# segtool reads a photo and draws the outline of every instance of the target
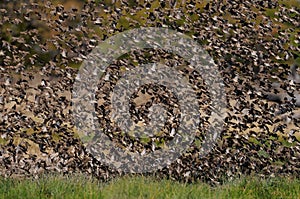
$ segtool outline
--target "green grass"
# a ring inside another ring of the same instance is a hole
[[[67,176],[53,175],[42,177],[38,179],[7,179],[1,178],[0,183],[0,198],[73,198],[121,198],[130,198],[134,199],[139,198],[157,198],[161,199],[166,198],[174,199],[178,198],[193,198],[197,199],[202,198],[241,198],[245,199],[254,198],[283,198],[287,199],[292,198],[300,198],[300,179],[296,179],[292,180],[287,178],[272,178],[263,180],[256,177],[247,177],[213,187],[204,183],[200,183],[186,184],[164,179],[159,180],[148,177],[124,177],[110,181],[109,183],[102,183],[93,178],[80,175]]]

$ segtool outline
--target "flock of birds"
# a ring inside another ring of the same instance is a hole
[[[121,1],[113,5],[97,4],[92,1],[76,4],[69,9],[63,5],[55,5],[49,2],[44,4],[25,2],[16,3],[8,2],[0,6],[0,39],[0,172],[1,176],[36,176],[45,172],[60,172],[65,173],[84,172],[94,175],[100,179],[106,180],[123,173],[103,164],[86,151],[74,126],[71,109],[71,91],[78,69],[76,69],[98,43],[112,35],[132,27],[146,26],[167,27],[188,34],[202,45],[213,58],[221,71],[224,81],[227,99],[227,107],[228,115],[225,120],[224,130],[214,148],[207,156],[198,158],[203,138],[203,129],[210,125],[209,118],[205,116],[196,133],[195,140],[184,154],[170,165],[155,172],[156,177],[162,176],[189,182],[200,180],[218,183],[236,176],[256,173],[262,176],[291,175],[300,176],[300,143],[299,118],[300,97],[299,90],[300,78],[297,64],[290,66],[288,60],[298,60],[299,44],[300,11],[298,6],[285,6],[276,1],[214,1],[201,3],[188,0],[182,4],[176,1],[165,2],[160,0],[157,4]],[[117,61],[105,72],[111,74],[107,80],[101,80],[97,94],[97,119],[106,129],[106,133],[118,145],[125,149],[141,151],[140,146],[150,151],[158,138],[150,139],[146,146],[128,136],[116,133],[119,129],[110,123],[110,99],[112,88],[120,76],[122,67],[129,69],[140,63],[155,61],[162,61],[169,66],[183,64],[179,56],[170,56],[167,52],[150,50],[143,55],[139,52],[132,52]],[[209,98],[204,91],[205,85],[196,71],[183,69],[201,97],[199,103],[209,116]],[[143,114],[147,106],[137,107],[131,114]],[[269,16],[267,11],[273,12],[273,17]]]

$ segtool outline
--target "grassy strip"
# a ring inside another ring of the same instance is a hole
[[[295,179],[275,178],[263,180],[253,177],[247,177],[239,179],[233,182],[229,182],[223,185],[212,187],[207,184],[202,183],[188,184],[180,183],[165,179],[157,180],[147,177],[125,177],[114,180],[108,183],[101,183],[94,179],[88,177],[80,176],[63,177],[61,176],[50,176],[44,177],[37,180],[31,179],[0,179],[0,197],[3,198],[61,198],[121,198],[130,198],[134,199],[141,198],[170,198],[174,199],[179,198],[240,198],[248,199],[257,198],[300,198],[300,179]]]

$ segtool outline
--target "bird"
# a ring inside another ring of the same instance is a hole
[[[293,83],[300,84],[300,76],[297,72],[297,64],[295,63],[290,67],[291,73],[290,77],[289,75],[289,80],[291,80],[295,82]]]
[[[282,89],[277,93],[273,92],[264,92],[264,96],[267,100],[279,103],[291,102],[293,100],[296,107],[300,107],[300,94],[299,92],[293,93],[293,95]],[[290,68],[291,73],[288,78],[289,82],[290,80],[292,84],[300,84],[300,76],[297,72],[297,64],[292,64]],[[274,85],[276,85],[275,83]]]

